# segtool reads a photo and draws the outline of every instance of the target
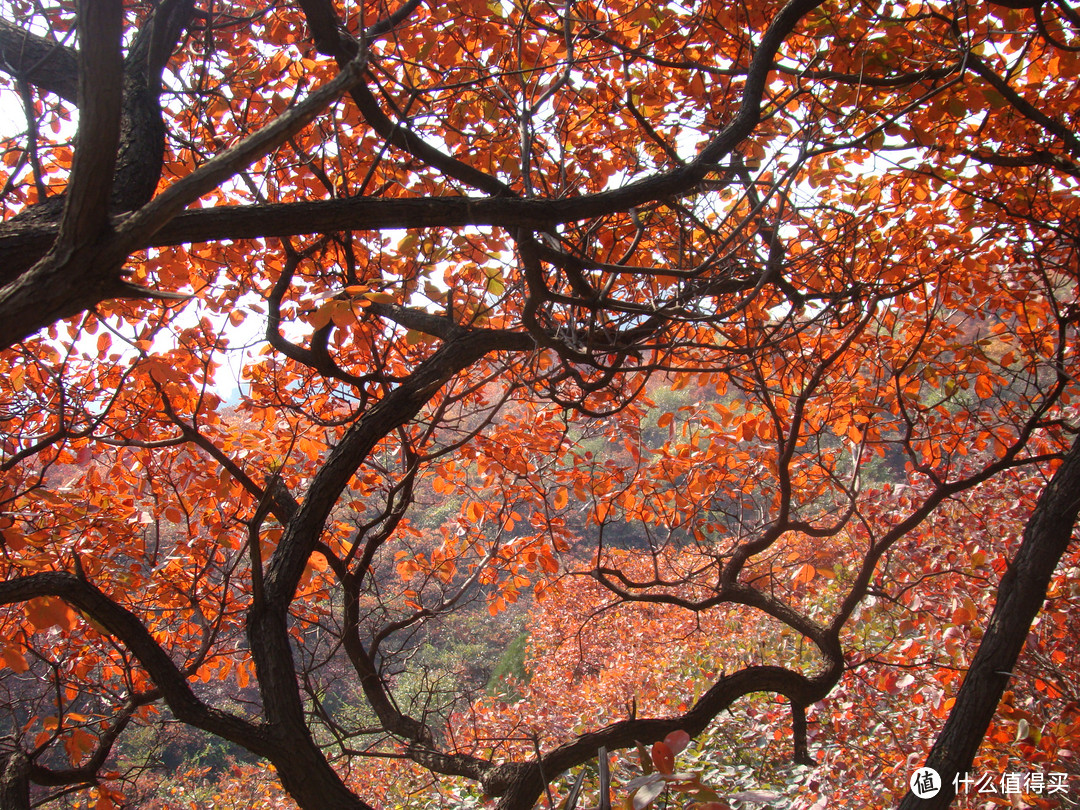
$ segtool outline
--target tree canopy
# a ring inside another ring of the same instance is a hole
[[[384,807],[377,775],[408,762],[438,785],[470,784],[505,810],[561,801],[562,777],[611,752],[699,736],[740,699],[761,693],[783,701],[785,756],[811,764],[833,743],[858,771],[842,720],[861,673],[876,672],[894,712],[937,691],[933,709],[883,744],[944,774],[941,808],[952,798],[951,776],[969,770],[1000,703],[1027,725],[1064,693],[1042,669],[1028,704],[1009,691],[1020,652],[1068,670],[1060,644],[1080,623],[1070,601],[1080,564],[1070,544],[1080,503],[1077,330],[1080,314],[1080,16],[1066,0],[663,2],[647,0],[300,0],[259,4],[204,0],[0,0],[0,98],[8,124],[0,148],[0,423],[0,684],[6,699],[0,790],[5,808],[74,794],[102,809],[118,805],[131,780],[116,765],[118,747],[162,716],[226,741],[272,767],[284,791],[302,808]],[[525,670],[515,700],[495,700],[425,664],[423,646],[530,605]],[[1049,594],[1052,620],[1031,629]],[[908,789],[901,769],[888,802]],[[637,786],[640,809],[657,781]]]

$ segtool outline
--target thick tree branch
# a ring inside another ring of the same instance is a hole
[[[55,244],[29,271],[0,290],[0,347],[7,347],[60,318],[71,316],[104,299],[120,293],[119,269],[126,255],[102,249],[109,241],[108,205],[115,164],[120,122],[122,61],[120,50],[123,16],[120,0],[83,0],[78,7],[78,25],[82,47],[79,53],[79,92],[81,112],[74,162]]]
[[[120,139],[112,200],[112,210],[118,212],[134,210],[148,201],[153,195],[160,179],[165,153],[165,129],[160,100],[162,73],[173,51],[188,25],[194,12],[194,0],[166,0],[158,5],[139,31],[125,59],[123,86],[123,108]]]
[[[31,762],[27,754],[13,740],[11,750],[0,750],[0,806],[6,810],[30,810],[30,778]],[[0,745],[7,741],[0,740]]]
[[[40,90],[52,93],[71,103],[77,103],[78,93],[78,55],[75,49],[52,40],[35,34],[8,20],[0,19],[0,71],[24,81]]]
[[[266,584],[267,600],[283,612],[290,601],[326,519],[350,480],[376,444],[398,427],[410,421],[447,381],[488,354],[497,351],[518,352],[531,350],[535,344],[529,335],[505,330],[475,330],[456,337],[442,346],[378,404],[367,411],[348,431],[317,472],[300,507],[290,521],[269,565]]]
[[[497,810],[526,810],[532,808],[543,792],[546,781],[543,774],[558,774],[594,759],[601,747],[611,751],[659,741],[672,731],[683,730],[693,737],[703,732],[716,716],[741,696],[762,691],[783,695],[793,703],[805,706],[822,699],[833,687],[842,673],[842,668],[833,666],[812,678],[781,667],[769,666],[752,666],[722,677],[683,715],[671,718],[631,718],[583,735],[545,755],[540,762],[506,764],[495,769],[485,777],[483,784],[487,792],[500,798]]]
[[[691,164],[607,192],[576,198],[542,200],[449,198],[391,201],[365,199],[309,204],[302,211],[293,206],[271,206],[232,212],[216,209],[181,217],[171,234],[165,227],[190,203],[299,130],[338,95],[356,83],[363,65],[354,61],[337,78],[313,94],[298,107],[180,181],[124,221],[115,223],[120,235],[104,255],[92,257],[103,278],[97,290],[90,284],[80,297],[66,296],[62,306],[42,307],[40,317],[27,317],[27,290],[49,289],[56,274],[48,264],[34,268],[37,273],[0,293],[0,346],[11,345],[47,323],[74,313],[106,297],[141,296],[147,292],[127,287],[114,276],[115,270],[102,273],[101,266],[118,267],[129,252],[155,244],[197,241],[206,239],[278,236],[334,230],[488,224],[541,229],[559,223],[597,217],[693,190],[721,156],[742,141],[758,123],[765,82],[778,49],[800,18],[823,0],[795,0],[783,8],[766,33],[753,59],[739,113]],[[25,267],[45,250],[53,232],[51,227],[26,222],[0,227],[0,259],[6,266]],[[194,233],[190,223],[202,219],[204,227]],[[226,237],[222,224],[230,220],[232,233]]]
[[[300,779],[306,769],[320,772],[319,789],[333,792],[335,806],[348,807],[357,801],[333,772],[312,740],[306,722],[296,674],[289,633],[288,609],[310,556],[321,538],[326,520],[353,475],[381,439],[412,419],[449,379],[492,351],[528,351],[533,345],[531,338],[524,334],[492,330],[470,332],[446,343],[378,404],[371,408],[354,424],[327,457],[315,475],[300,506],[289,521],[267,567],[263,581],[263,598],[248,614],[247,629],[263,701],[263,710],[269,722],[293,742],[298,759],[307,764],[298,772],[292,764],[285,772],[278,766],[286,787],[300,800],[306,785]],[[328,794],[322,794],[311,806],[325,805]]]
[[[270,757],[279,752],[262,727],[236,716],[206,705],[195,695],[182,672],[153,637],[140,618],[108,596],[84,578],[65,572],[50,572],[31,575],[0,583],[0,604],[13,604],[44,596],[58,597],[100,625],[127,648],[147,671],[169,707],[178,719],[234,742],[259,755]]]
[[[108,225],[108,212],[119,139],[122,92],[122,71],[121,40],[123,24],[123,10],[121,0],[84,0],[78,5],[79,55],[79,126],[71,176],[66,192],[66,198],[55,251],[72,251],[96,240]]]
[[[118,84],[115,76],[95,76],[95,81],[106,88],[106,94],[122,90],[119,138],[115,148],[115,171],[112,181],[109,210],[115,213],[135,209],[151,198],[157,186],[164,160],[165,130],[160,101],[162,71],[194,12],[194,0],[168,0],[157,5],[137,33],[123,62],[123,78]],[[27,208],[7,223],[7,227],[18,227],[16,223],[56,224],[69,194],[70,189],[48,198],[39,190],[40,202]],[[0,272],[0,284],[6,284],[28,268],[43,254],[38,254],[19,264],[5,266]],[[87,57],[67,48],[63,62],[70,62],[71,81],[77,83],[79,60]],[[34,46],[31,51],[49,50],[61,47],[26,33],[26,40]],[[0,27],[0,40],[13,35],[15,31]],[[84,105],[86,99],[79,100],[74,92],[68,100]],[[110,153],[102,151],[96,157],[105,161]],[[36,83],[20,78],[23,87]],[[93,130],[90,134],[95,137],[106,133]],[[101,184],[102,194],[107,190],[107,185]],[[100,49],[100,43],[95,41],[95,48]]]
[[[274,121],[223,152],[154,198],[139,210],[117,222],[116,233],[85,244],[75,244],[62,227],[56,245],[33,268],[0,291],[0,347],[10,346],[58,319],[72,315],[110,297],[176,297],[171,293],[150,291],[125,282],[119,270],[129,254],[147,241],[183,208],[270,151],[311,122],[359,78],[363,65],[355,61],[338,75]],[[76,235],[90,233],[91,226],[101,220],[106,222],[107,204],[101,203],[94,214],[81,212]],[[72,200],[104,196],[100,193],[70,188],[66,210],[82,211]],[[104,175],[98,168],[93,175],[100,180]],[[110,160],[108,177],[111,182],[113,164]],[[118,114],[119,94],[113,102]],[[115,155],[115,133],[111,153]],[[73,174],[80,174],[77,165]]]
[[[118,229],[118,240],[130,252],[147,243],[158,230],[190,204],[235,175],[303,129],[360,79],[364,66],[362,60],[355,60],[344,67],[338,76],[310,93],[305,99],[270,123],[219,154],[203,165],[159,194],[151,201],[125,219]]]

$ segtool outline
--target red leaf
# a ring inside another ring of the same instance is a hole
[[[674,770],[674,754],[671,748],[664,742],[657,742],[653,744],[651,751],[651,757],[655,767],[660,774],[670,775]]]
[[[673,756],[681,753],[690,743],[690,737],[684,730],[677,730],[670,733],[665,737],[664,742],[672,752]]]

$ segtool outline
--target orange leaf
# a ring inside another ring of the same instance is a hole
[[[56,597],[41,597],[29,600],[25,606],[26,619],[39,631],[45,631],[56,625],[66,630],[73,629],[77,621],[75,612],[62,600]]]
[[[337,302],[331,300],[325,302],[307,317],[308,322],[315,330],[319,330],[327,326],[331,321],[334,310],[334,306]]]
[[[115,810],[116,805],[115,804],[112,797],[113,791],[103,788],[98,788],[98,798],[95,806],[95,810]]]
[[[5,645],[0,650],[0,660],[6,666],[19,674],[25,673],[29,668],[28,663],[21,651],[14,647]]]
[[[817,572],[814,566],[808,563],[804,563],[797,571],[793,578],[793,582],[798,585],[803,585],[808,583],[816,577]]]
[[[356,314],[350,304],[344,301],[332,301],[334,305],[330,312],[331,318],[336,327],[346,327],[351,325],[356,322]]]

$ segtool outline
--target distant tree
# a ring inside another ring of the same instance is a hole
[[[1021,469],[1048,482],[998,583],[998,604],[930,762],[949,780],[970,763],[1076,522],[1080,135],[1080,19],[1066,0],[881,3],[420,2],[235,3],[203,0],[0,0],[0,68],[4,110],[22,109],[26,125],[4,139],[0,259],[0,418],[3,424],[0,652],[7,732],[0,754],[0,796],[13,809],[85,787],[101,809],[118,803],[124,779],[109,763],[117,740],[160,710],[271,762],[284,788],[302,808],[370,808],[363,774],[382,758],[407,759],[439,776],[473,780],[505,810],[533,807],[559,775],[608,751],[700,731],[738,697],[765,690],[791,703],[794,751],[807,759],[805,712],[841,680],[866,598],[901,599],[904,542],[946,502]],[[478,599],[494,614],[530,593],[539,598],[576,571],[621,599],[707,614],[735,604],[814,648],[814,663],[725,661],[725,639],[715,638],[713,681],[673,715],[626,714],[502,758],[497,745],[456,734],[452,718],[473,699],[437,673],[412,669],[416,645]],[[696,387],[692,401],[655,410],[649,393]],[[905,481],[871,474],[883,458]],[[611,543],[612,531],[630,524],[633,542]],[[417,512],[444,509],[438,527]]]

